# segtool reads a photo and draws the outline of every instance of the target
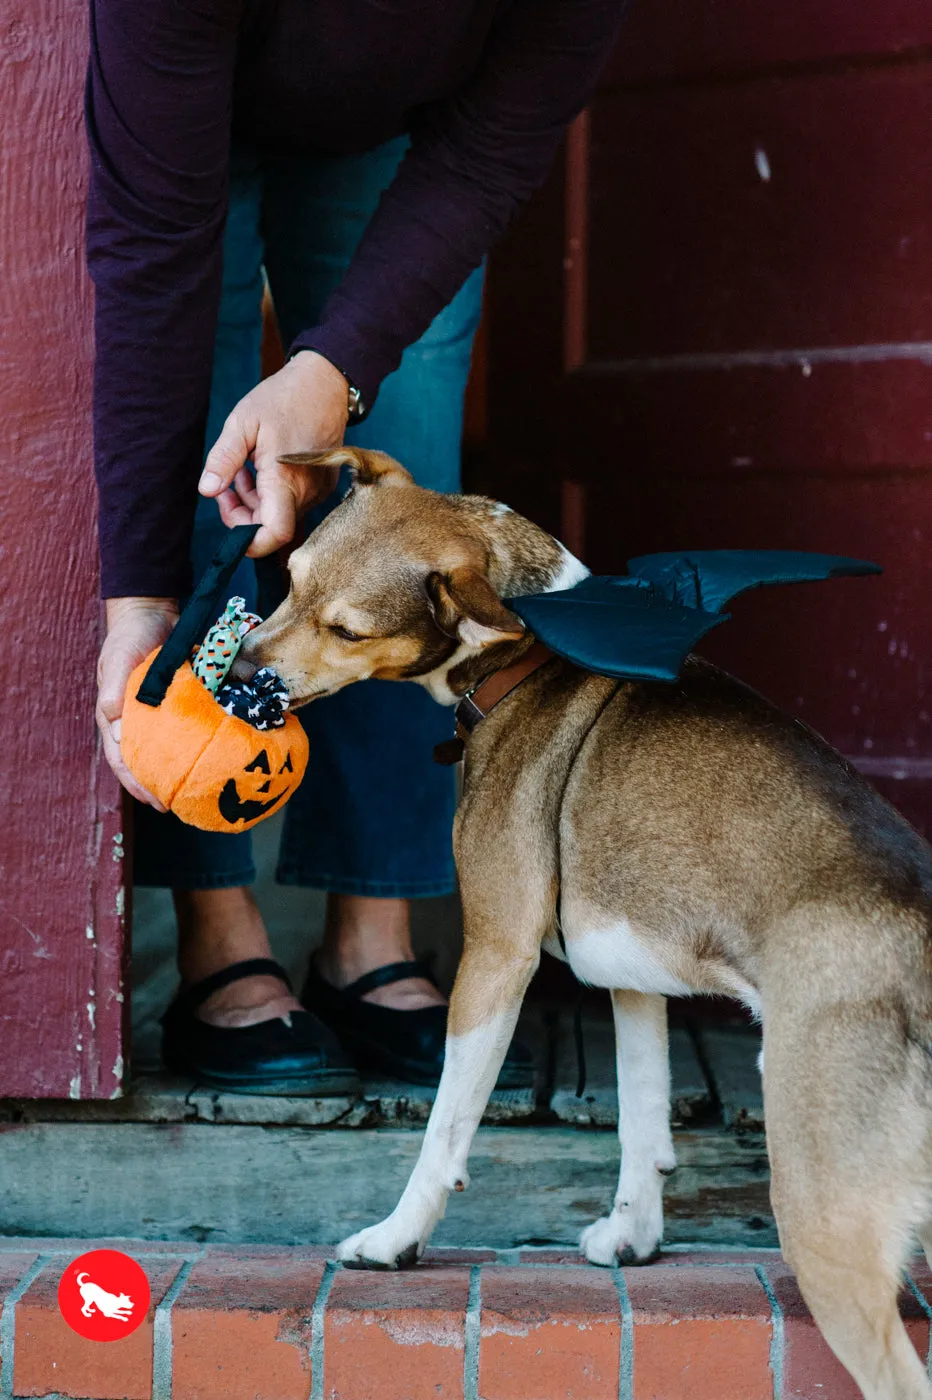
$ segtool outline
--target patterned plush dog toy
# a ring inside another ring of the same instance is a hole
[[[195,674],[214,695],[219,691],[231,668],[245,636],[259,624],[261,620],[258,615],[247,611],[243,597],[236,596],[230,599],[222,616],[209,630],[204,640],[194,654],[192,665]]]
[[[246,610],[244,598],[237,596],[230,599],[222,616],[210,629],[192,661],[193,674],[213,693],[226,713],[236,716],[260,731],[284,727],[289,698],[287,690],[274,670],[261,667],[249,682],[235,681],[224,683],[246,635],[262,621],[259,616]]]

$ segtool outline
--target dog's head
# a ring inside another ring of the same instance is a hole
[[[297,706],[366,678],[419,680],[441,701],[451,702],[468,687],[469,659],[528,641],[522,623],[500,599],[550,586],[567,568],[568,552],[541,529],[486,498],[444,495],[418,487],[402,466],[383,453],[346,448],[320,454],[297,454],[283,460],[295,465],[322,466],[350,465],[354,485],[344,500],[290,557],[291,591],[276,612],[247,638],[240,656],[246,666],[271,666],[280,674]]]

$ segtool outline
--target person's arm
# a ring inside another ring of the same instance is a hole
[[[120,758],[120,720],[126,683],[133,668],[168,636],[177,617],[177,598],[190,587],[189,549],[203,449],[222,274],[222,240],[227,207],[234,63],[243,0],[91,0],[86,123],[91,158],[86,257],[96,290],[94,413],[102,592],[107,601],[108,633],[99,660],[97,719],[107,760],[124,786],[141,800],[160,805],[134,781]],[[305,354],[290,378],[318,410],[292,443],[284,433],[281,451],[338,443],[345,419],[346,383],[324,359]],[[280,500],[273,490],[265,513],[280,512]],[[302,482],[307,499],[313,484]]]
[[[313,348],[336,364],[360,390],[365,403],[372,403],[383,378],[398,366],[403,350],[419,338],[502,234],[519,205],[546,176],[563,133],[591,95],[599,73],[613,46],[624,8],[623,0],[513,0],[493,29],[474,74],[455,96],[427,111],[413,135],[411,148],[383,199],[342,282],[325,307],[320,324],[299,336],[291,349]]]
[[[270,492],[301,501],[302,483],[283,483],[271,444],[278,436],[270,431],[258,497],[242,469],[266,420],[289,420],[302,409],[293,385],[298,376],[313,373],[322,356],[360,390],[364,403],[371,408],[383,378],[397,367],[404,349],[419,338],[504,231],[517,208],[545,178],[563,133],[591,94],[621,22],[624,0],[512,0],[491,32],[474,73],[455,95],[422,113],[409,150],[370,223],[342,281],[324,308],[319,324],[296,337],[287,366],[240,401],[209,456],[201,492],[218,498],[227,525],[270,516]]]
[[[190,586],[189,547],[207,411],[222,268],[222,234],[226,215],[233,72],[241,0],[144,0],[92,0],[86,123],[91,158],[87,222],[87,259],[95,290],[94,426],[103,597],[178,596]]]
[[[221,241],[226,207],[232,79],[239,5],[235,0],[203,0],[195,7],[178,0],[91,0],[89,63],[85,105],[90,161],[86,257],[95,288],[94,426],[102,593],[107,600],[108,633],[98,663],[97,721],[107,761],[125,787],[139,799],[160,806],[129,774],[120,756],[120,718],[128,675],[170,632],[177,617],[177,598],[191,583],[188,557],[211,374],[213,339],[221,276]]]

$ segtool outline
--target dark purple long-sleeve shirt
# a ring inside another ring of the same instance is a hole
[[[191,583],[187,559],[203,446],[219,295],[231,135],[266,147],[361,152],[408,130],[412,144],[318,325],[306,328],[292,347],[316,349],[344,371],[370,405],[382,381],[487,253],[518,205],[545,176],[562,132],[589,96],[618,27],[622,0],[91,0],[91,45],[87,100],[91,169],[87,233],[88,263],[96,288],[95,442],[103,596],[176,596]]]

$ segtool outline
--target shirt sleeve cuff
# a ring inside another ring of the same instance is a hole
[[[191,575],[154,576],[145,574],[139,575],[124,571],[117,567],[101,574],[100,587],[100,597],[102,601],[121,598],[151,598],[183,600],[191,593],[193,585]]]

